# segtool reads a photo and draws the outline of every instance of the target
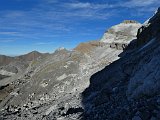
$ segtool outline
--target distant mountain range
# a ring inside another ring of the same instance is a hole
[[[27,54],[14,57],[7,56],[3,55],[0,55],[0,66],[9,64],[10,63],[14,61],[31,61],[35,60],[40,57],[49,53],[43,54],[45,53],[41,53],[37,51],[33,51]]]

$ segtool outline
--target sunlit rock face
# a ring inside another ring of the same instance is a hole
[[[105,32],[101,40],[101,41],[106,43],[111,45],[110,46],[110,47],[118,49],[123,49],[127,47],[130,42],[134,39],[136,39],[137,31],[142,25],[136,21],[130,20],[126,20],[121,23],[117,25],[113,26]]]

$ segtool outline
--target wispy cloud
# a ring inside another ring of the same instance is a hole
[[[39,42],[35,43],[35,45],[46,45],[55,44],[55,42]]]
[[[0,35],[15,35],[19,32],[0,32]]]
[[[77,9],[79,8],[80,9],[95,9],[99,10],[108,8],[112,8],[112,5],[110,5],[107,3],[102,4],[96,3],[82,2],[77,2],[73,3],[67,3],[63,5],[66,5],[66,7]]]
[[[129,1],[128,1],[124,3],[120,4],[120,6],[125,7],[131,8],[140,7],[147,7],[156,3],[160,3],[160,1],[158,0],[131,0]]]
[[[10,30],[17,31],[19,32],[1,32],[0,33],[2,35],[10,35],[20,37],[23,39],[24,37],[26,38],[30,38],[35,39],[39,37],[40,38],[44,37],[51,36],[51,33],[55,35],[56,34],[60,35],[63,34],[72,34],[72,30],[73,31],[77,30],[75,26],[79,26],[78,24],[82,22],[80,21],[97,20],[106,20],[115,14],[111,11],[107,13],[103,13],[106,12],[101,10],[107,8],[108,4],[96,4],[88,2],[86,3],[80,2],[76,0],[76,1],[69,0],[65,2],[60,2],[63,0],[41,0],[42,2],[35,7],[27,11],[21,10],[11,10],[1,11],[0,14],[1,18],[0,19],[0,32],[3,29],[6,31]],[[85,30],[80,31],[85,33]]]
[[[0,40],[0,43],[6,43],[15,42],[16,40],[9,39],[11,40],[7,39],[5,40]]]
[[[75,3],[65,4],[69,6],[69,7],[76,8],[91,8],[92,7],[91,3],[86,2],[88,3],[84,3],[78,2],[80,3]]]

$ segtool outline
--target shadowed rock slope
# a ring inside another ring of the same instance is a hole
[[[101,71],[93,75],[90,80],[90,85],[83,93],[83,103],[85,111],[83,118],[86,120],[102,120],[106,119],[113,120],[159,120],[160,118],[160,74],[159,70],[160,66],[159,62],[160,56],[160,41],[159,43],[160,38],[159,34],[160,28],[160,10],[158,9],[157,13],[146,23],[138,30],[137,48],[133,50],[130,54],[126,54],[121,58],[111,64]]]

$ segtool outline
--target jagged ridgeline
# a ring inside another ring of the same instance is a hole
[[[126,20],[119,24],[112,27],[105,32],[101,40],[87,42],[80,44],[72,50],[68,50],[64,48],[59,49],[51,54],[44,54],[34,51],[26,55],[14,57],[0,56],[0,119],[13,120],[70,120],[74,119],[79,120],[160,120],[160,74],[159,70],[160,66],[160,45],[159,41],[160,23],[160,10],[158,9],[155,15],[143,24],[141,24],[133,20]]]

